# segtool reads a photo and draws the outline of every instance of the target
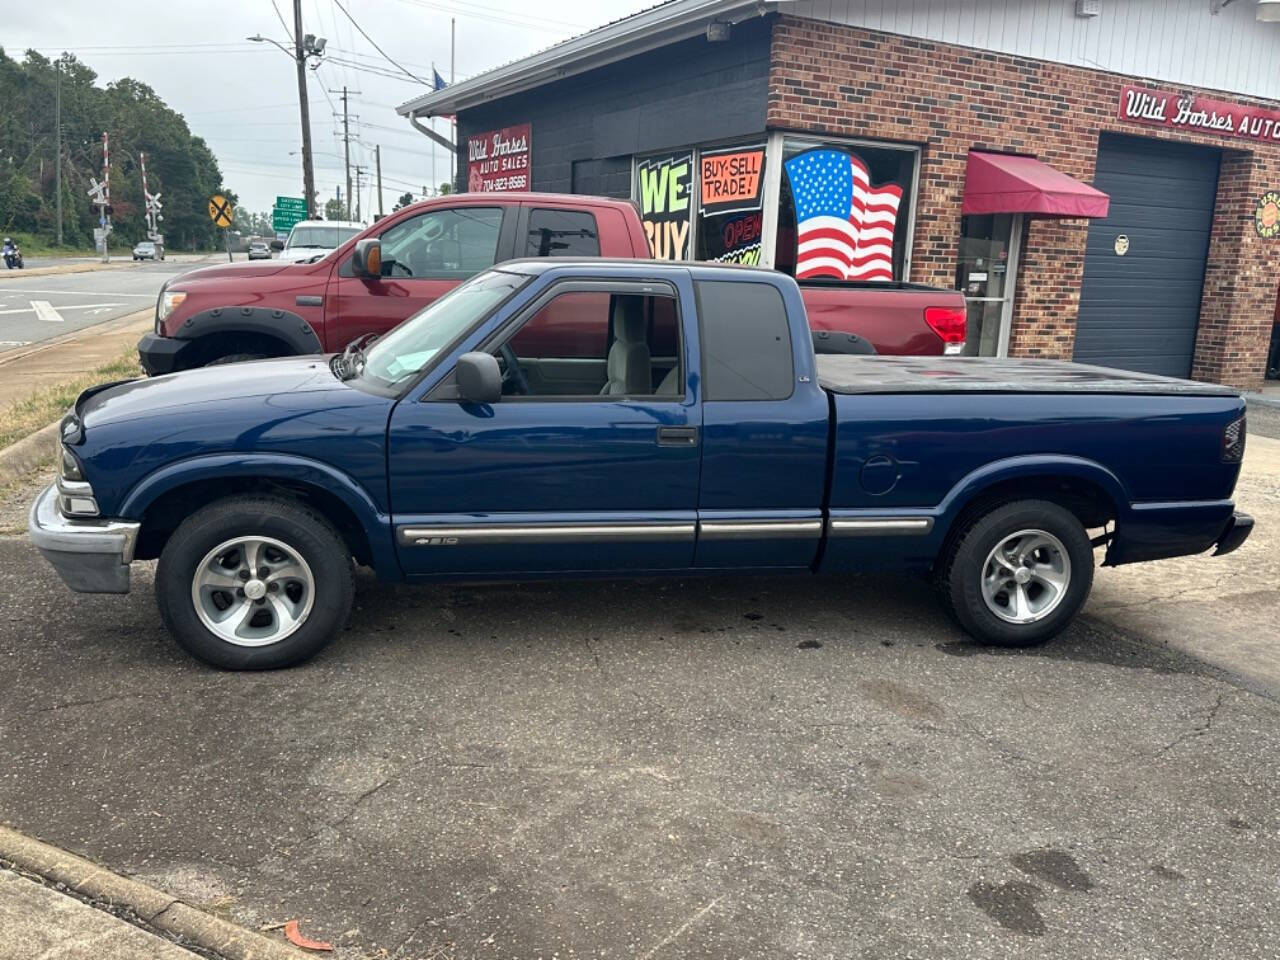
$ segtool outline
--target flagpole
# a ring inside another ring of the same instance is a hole
[[[438,182],[436,164],[437,145],[433,137],[431,139],[431,144],[432,182],[431,180],[432,196],[438,189]],[[436,80],[437,74],[434,62],[432,60],[432,84],[433,90],[438,88],[436,84]],[[428,118],[431,130],[434,134],[434,115]]]
[[[456,111],[450,125],[452,133],[450,139],[454,146],[452,151],[451,166],[451,189],[456,189],[457,183],[457,134]],[[451,18],[451,65],[450,86],[456,82],[456,18]]]

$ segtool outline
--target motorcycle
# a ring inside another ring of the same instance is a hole
[[[3,257],[5,264],[8,269],[24,269],[24,261],[20,249],[15,245],[8,245],[3,250]]]

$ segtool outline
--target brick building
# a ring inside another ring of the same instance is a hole
[[[1280,282],[1280,69],[1280,0],[964,0],[797,0],[673,0],[526,58],[408,102],[398,110],[422,129],[420,117],[457,114],[459,189],[531,189],[631,197],[640,203],[656,256],[758,263],[808,278],[915,282],[961,288],[969,303],[968,353],[1060,357],[1257,388],[1264,377]]]

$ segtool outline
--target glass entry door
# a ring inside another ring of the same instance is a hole
[[[1007,356],[1019,249],[1024,214],[989,214],[962,216],[956,285],[964,294],[967,306],[967,332],[964,356]]]

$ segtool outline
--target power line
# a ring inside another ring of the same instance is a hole
[[[410,72],[386,53],[369,35],[342,4],[337,0],[332,0],[334,6],[343,13],[361,35],[390,63],[397,67],[411,79],[420,83],[428,83]]]
[[[290,40],[291,43],[296,43],[292,33],[284,18],[279,11],[276,0],[271,0],[272,6],[275,11],[276,15]]]

